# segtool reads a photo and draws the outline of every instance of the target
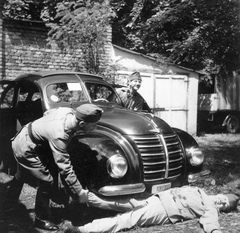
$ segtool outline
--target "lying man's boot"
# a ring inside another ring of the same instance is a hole
[[[80,229],[79,231],[78,227],[73,226],[71,222],[66,220],[60,225],[58,233],[80,233]]]
[[[54,231],[59,229],[57,225],[47,220],[43,220],[38,218],[39,217],[35,217],[35,221],[34,226],[35,227],[46,230],[50,231]]]

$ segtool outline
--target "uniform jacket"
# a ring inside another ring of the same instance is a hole
[[[120,97],[122,102],[127,109],[131,109],[135,111],[140,110],[142,110],[143,106],[144,99],[143,99],[141,95],[137,92],[133,95],[131,95],[128,88],[119,88],[116,90]]]
[[[54,160],[64,181],[65,181],[67,185],[70,190],[70,195],[75,199],[80,193],[82,187],[76,176],[70,161],[70,157],[67,151],[67,147],[71,140],[74,134],[74,131],[68,130],[65,126],[65,122],[68,114],[75,114],[74,110],[67,108],[57,108],[45,112],[44,117],[40,118],[32,123],[32,132],[35,139],[41,143],[48,143],[51,149]]]
[[[180,221],[193,219],[198,218],[201,226],[205,232],[210,233],[214,230],[220,230],[218,219],[218,210],[214,203],[203,190],[196,187],[192,187],[186,186],[187,187],[175,188],[171,189],[161,192],[158,194],[162,203],[171,222],[174,223]]]

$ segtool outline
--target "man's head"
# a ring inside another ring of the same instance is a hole
[[[215,204],[219,209],[219,211],[224,212],[230,212],[237,208],[238,200],[239,202],[239,197],[234,194],[217,194],[219,195],[212,196],[213,200]]]
[[[130,76],[129,74],[128,80],[128,84],[129,88],[136,92],[140,88],[142,83],[142,79],[140,74],[139,72],[136,72],[132,73]]]
[[[92,104],[83,104],[77,108],[75,113],[76,119],[81,130],[82,130],[86,133],[87,133],[93,130],[96,126],[102,115],[103,110],[97,106]]]

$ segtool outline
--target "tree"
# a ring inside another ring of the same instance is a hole
[[[4,0],[6,3],[4,7],[3,15],[8,18],[19,19],[25,19],[36,20],[40,20],[40,18],[41,12],[44,6],[46,1],[41,2],[41,1],[31,0],[27,1],[25,0]]]
[[[213,0],[163,0],[159,1],[155,0],[135,0],[128,4],[125,0],[120,10],[117,11],[118,16],[113,26],[113,32],[117,32],[115,28],[119,31],[123,32],[120,41],[118,35],[113,33],[113,43],[147,54],[153,55],[157,57],[164,56],[167,61],[201,71],[207,74],[220,73],[224,75],[228,75],[240,69],[240,43],[239,39],[240,33],[240,25],[239,18],[240,2],[236,0],[223,0],[219,1]]]
[[[17,17],[40,18],[47,22],[53,21],[52,28],[49,41],[58,41],[61,47],[75,52],[73,45],[78,44],[78,40],[84,43],[88,44],[89,48],[102,48],[102,44],[99,42],[105,39],[101,30],[105,31],[106,26],[110,18],[112,26],[113,43],[126,48],[156,57],[161,61],[166,61],[203,72],[207,75],[214,74],[221,74],[225,76],[231,75],[233,71],[240,71],[240,22],[239,18],[240,6],[240,0],[138,0],[110,0],[111,7],[102,0],[96,1],[85,0],[80,1],[54,0],[43,0],[42,5],[36,0],[8,0],[13,7],[8,7],[5,14],[11,15],[19,15]],[[96,65],[96,50],[91,49],[84,54],[95,54],[93,60],[88,62]],[[86,5],[85,10],[78,5]],[[30,12],[30,6],[35,10]],[[81,28],[79,29],[73,25],[77,25]],[[15,5],[20,3],[20,8]],[[93,43],[95,39],[100,41]],[[79,33],[74,33],[77,29]],[[38,5],[39,9],[35,9]]]
[[[115,16],[114,12],[112,11],[108,1],[104,0],[68,0],[46,0],[42,1],[30,0],[8,0],[8,4],[5,5],[4,15],[16,19],[28,19],[43,20],[50,29],[48,36],[48,44],[56,47],[56,45],[65,53],[71,55],[72,59],[70,66],[74,69],[99,74],[106,72],[107,67],[100,63],[101,59],[105,54],[105,46],[107,37],[106,34],[110,26],[109,22],[111,18]],[[38,6],[35,11],[31,11],[33,5]]]
[[[91,73],[102,73],[100,61],[100,57],[105,55],[104,46],[106,43],[106,34],[109,27],[109,19],[114,16],[108,3],[104,0],[94,1],[89,0],[84,3],[83,1],[76,1],[58,2],[57,7],[55,21],[47,24],[51,29],[49,33],[49,43],[54,45],[56,43],[64,51],[76,58],[81,54],[81,58],[74,61],[74,66],[76,70],[87,71]]]

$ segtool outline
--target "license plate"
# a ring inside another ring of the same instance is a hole
[[[157,185],[153,185],[152,188],[152,194],[156,194],[155,193],[163,191],[168,189],[171,188],[171,183],[167,183],[165,184]]]

